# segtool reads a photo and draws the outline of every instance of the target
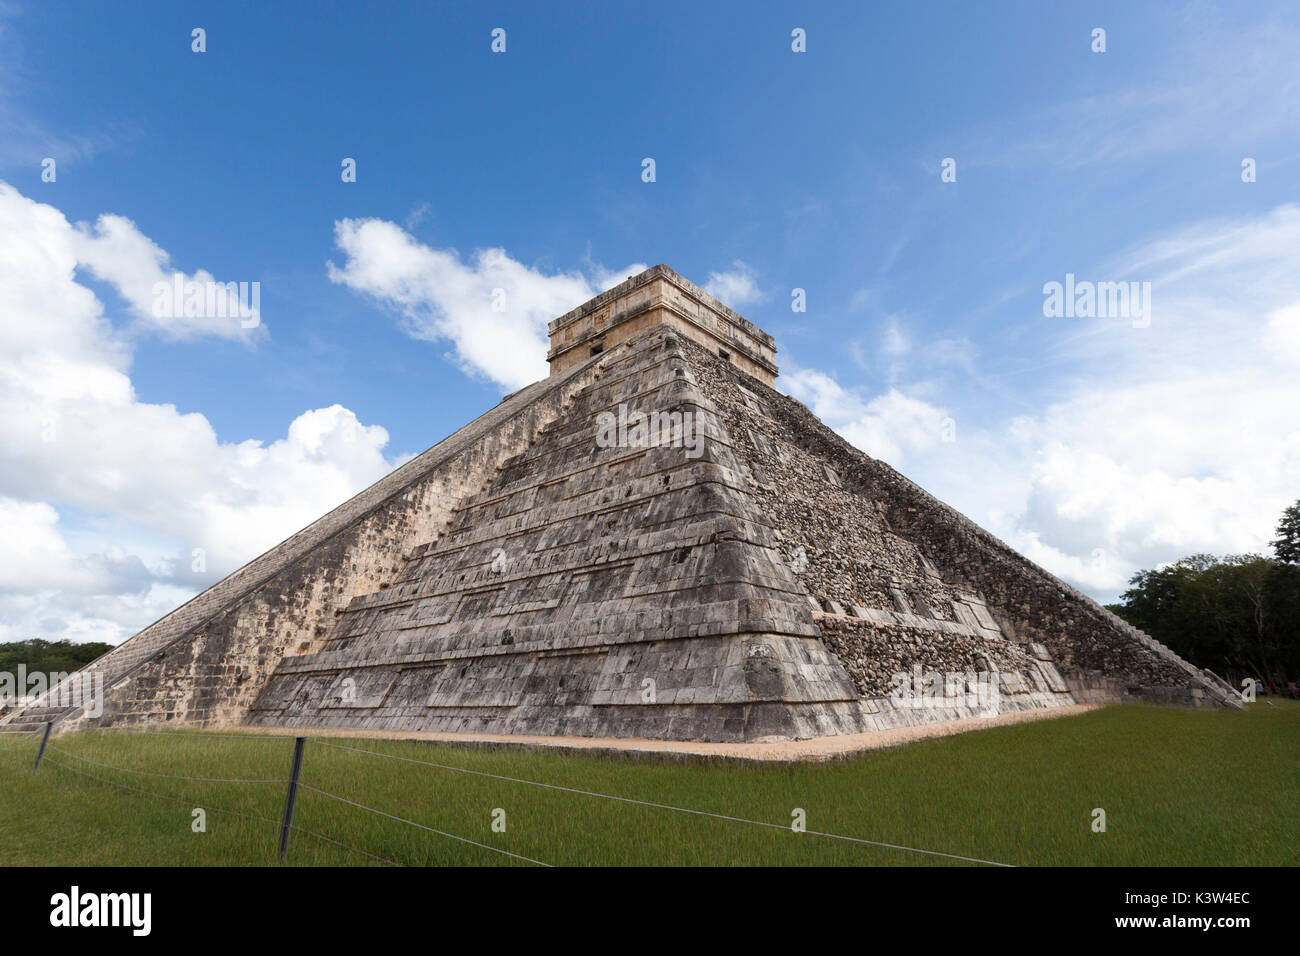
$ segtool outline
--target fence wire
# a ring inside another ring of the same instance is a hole
[[[539,866],[550,867],[551,865],[522,855],[475,841],[390,814],[384,811],[361,804],[340,796],[300,782],[299,786],[304,789],[371,813],[430,832]]]
[[[254,734],[232,733],[224,734],[184,731],[157,731],[129,729],[131,730],[114,731],[114,733],[146,736],[165,736],[210,738],[226,740],[282,742],[295,740],[297,735],[271,734]]]
[[[270,818],[228,808],[211,806],[209,802],[162,793],[128,785],[99,775],[80,770],[46,756],[44,762],[78,775],[92,779],[104,784],[155,798],[169,801],[191,807],[198,806],[207,811],[227,814],[269,824],[277,828],[281,826],[281,822]],[[402,865],[389,859],[349,845],[334,839],[296,825],[290,825],[293,832],[316,838],[354,853],[394,866]]]
[[[339,744],[315,737],[307,739],[324,747],[539,788],[787,832],[794,832],[788,824],[777,824],[725,814],[514,777]],[[551,867],[548,863],[419,823],[355,801],[300,781],[301,788],[343,804],[399,823],[538,866]],[[242,784],[290,784],[285,778],[255,779],[199,777],[141,770],[95,761],[49,743],[47,750],[100,768],[149,777],[207,783]],[[996,867],[1011,867],[1011,864],[816,830],[805,830],[806,835]],[[127,785],[71,766],[47,757],[46,761],[65,770],[117,787],[152,797],[190,804],[194,801]],[[289,829],[389,865],[399,866],[403,864],[291,824]],[[279,826],[276,820],[225,808],[204,806],[204,808]],[[176,736],[198,736],[231,739],[231,735],[182,733],[162,731],[135,731],[142,734]],[[288,740],[292,737],[269,735],[256,737],[236,735],[240,739]]]
[[[267,779],[242,779],[198,777],[183,775],[170,774],[132,769],[96,761],[77,755],[49,743],[47,750],[60,753],[73,759],[104,768],[134,774],[162,778],[188,780],[198,782],[217,783],[252,784],[287,784],[288,780],[283,778]]]
[[[631,804],[791,832],[790,825],[776,824],[705,811],[551,784],[394,755],[367,749],[335,744],[319,738],[309,738],[314,742],[328,747],[432,767],[453,772],[485,777],[552,790],[611,800]],[[1010,868],[1014,865],[965,856],[807,829],[806,834],[815,836],[945,858],[984,865]]]
[[[279,826],[278,822],[270,818],[222,807],[211,806],[208,802],[169,794],[164,794],[142,788],[136,787],[79,769],[46,756],[45,762],[71,772],[113,786],[152,797],[220,813],[225,813]]]

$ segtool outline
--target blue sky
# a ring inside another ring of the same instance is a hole
[[[0,565],[0,639],[65,636],[119,640],[538,376],[544,322],[641,266],[665,261],[777,336],[782,385],[853,441],[1094,596],[1111,600],[1134,570],[1194,552],[1264,551],[1280,509],[1300,496],[1300,114],[1300,12],[1290,5],[1062,4],[452,4],[5,4],[0,7],[0,403],[0,506],[15,544]],[[261,284],[257,328],[149,320],[150,280],[176,272]],[[1151,282],[1150,324],[1113,316],[1045,317],[1043,285],[1071,274],[1094,282]],[[509,314],[493,316],[485,292],[508,291]],[[806,289],[808,312],[791,312],[791,289]],[[340,181],[343,158],[357,160],[357,182]],[[793,28],[807,31],[807,52],[791,51]],[[495,27],[506,29],[506,52],[489,49]],[[206,30],[206,52],[191,51],[193,28]],[[641,181],[643,158],[655,159],[656,182]],[[941,180],[943,159],[955,159],[956,182]],[[1106,52],[1092,51],[1094,28],[1106,30]],[[1246,157],[1255,160],[1256,182],[1241,180]]]

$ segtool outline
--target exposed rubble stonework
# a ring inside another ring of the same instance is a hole
[[[814,737],[1086,702],[1145,700],[1196,706],[1236,705],[1231,689],[1110,614],[824,426],[803,405],[771,388],[776,370],[770,337],[664,266],[655,266],[553,323],[552,372],[92,664],[107,688],[100,717],[44,701],[5,720],[18,729],[57,719],[60,729],[137,724],[307,726],[729,741]],[[580,355],[603,312],[601,348]]]

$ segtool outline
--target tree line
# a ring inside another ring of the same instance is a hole
[[[23,665],[27,673],[73,673],[111,649],[113,645],[100,642],[77,643],[69,640],[51,641],[35,639],[18,642],[0,643],[0,673],[17,674],[19,665]]]
[[[1285,510],[1277,526],[1272,557],[1256,554],[1217,556],[1198,553],[1153,570],[1140,571],[1132,577],[1120,603],[1107,607],[1199,667],[1210,668],[1237,686],[1246,676],[1262,681],[1270,692],[1285,691],[1288,682],[1300,679],[1300,500]]]

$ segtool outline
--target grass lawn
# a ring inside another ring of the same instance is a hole
[[[1246,712],[1199,712],[1136,706],[1113,707],[1072,717],[995,728],[824,763],[770,765],[714,760],[654,760],[507,748],[481,749],[373,739],[333,742],[472,770],[780,825],[770,828],[623,802],[307,744],[303,784],[469,840],[554,865],[972,865],[955,860],[790,831],[794,808],[806,811],[806,829],[1017,865],[1300,865],[1300,702],[1251,704]],[[240,735],[114,733],[57,736],[39,774],[30,771],[40,738],[0,735],[0,865],[273,865],[293,740]],[[529,865],[512,857],[382,817],[304,789],[296,807],[295,832],[288,862],[300,865],[373,865],[379,862],[324,838],[406,865]],[[86,761],[156,773],[271,783],[201,782],[127,773]],[[192,832],[193,808],[207,809],[207,832]],[[1093,808],[1106,811],[1106,833],[1091,830]],[[491,827],[496,809],[505,811],[505,832]]]

